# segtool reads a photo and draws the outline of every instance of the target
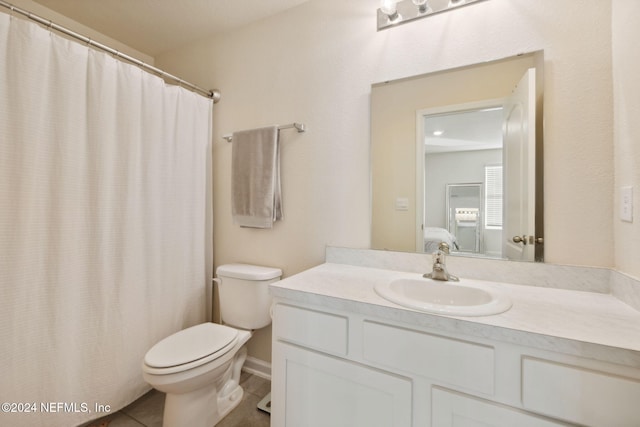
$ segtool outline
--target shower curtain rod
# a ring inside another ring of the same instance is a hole
[[[278,130],[294,128],[299,132],[297,133],[302,133],[306,131],[306,126],[302,123],[297,123],[293,122],[295,123],[284,125],[282,125],[278,126]],[[231,143],[233,139],[233,135],[231,134],[227,134],[222,136],[222,138],[226,140],[229,143]]]
[[[14,12],[24,16],[47,27],[79,40],[88,45],[107,52],[118,58],[125,60],[143,69],[158,75],[162,78],[168,79],[178,83],[178,85],[183,86],[212,99],[215,104],[221,99],[221,93],[218,89],[206,90],[137,59],[82,35],[67,28],[54,23],[50,20],[41,17],[4,1],[0,0],[0,5]]]

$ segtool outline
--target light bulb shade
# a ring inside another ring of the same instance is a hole
[[[412,3],[417,6],[420,13],[422,13],[426,12],[428,8],[427,4],[427,0],[412,0]]]
[[[397,7],[396,0],[382,0],[381,2],[380,9],[383,13],[390,17],[396,16],[397,12]]]

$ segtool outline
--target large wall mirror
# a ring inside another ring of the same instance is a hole
[[[503,59],[372,85],[371,103],[372,195],[372,249],[379,249],[430,253],[436,250],[442,241],[448,244],[452,254],[524,261],[542,261],[544,245],[543,230],[542,160],[543,138],[543,52],[534,52]]]

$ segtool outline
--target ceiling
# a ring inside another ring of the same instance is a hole
[[[308,1],[302,0],[134,0],[34,0],[38,3],[125,44],[147,55],[154,56],[200,39],[234,29],[276,14]]]
[[[503,111],[501,107],[465,111],[424,116],[425,153],[436,153],[460,151],[469,151],[502,148],[502,139]]]

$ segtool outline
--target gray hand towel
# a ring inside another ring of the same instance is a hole
[[[242,227],[263,228],[272,228],[274,221],[282,219],[278,130],[277,125],[253,130],[241,131],[233,133],[232,146],[232,213],[234,222]]]

